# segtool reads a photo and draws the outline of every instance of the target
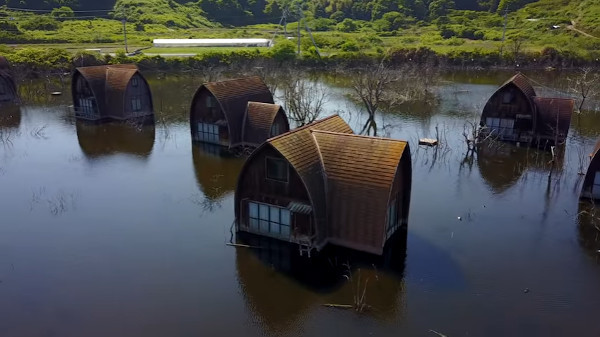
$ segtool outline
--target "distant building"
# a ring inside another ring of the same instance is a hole
[[[230,149],[241,146],[257,147],[269,138],[288,131],[289,125],[286,115],[281,106],[273,104],[273,96],[263,81],[258,77],[243,78],[216,82],[205,83],[197,91],[192,102],[190,114],[191,133],[193,141],[222,145]]]
[[[239,38],[235,39],[154,39],[153,42],[154,47],[160,48],[179,47],[270,47],[272,43],[270,39],[258,38]]]
[[[593,151],[590,155],[591,160],[586,173],[582,187],[581,196],[583,198],[596,199],[600,200],[600,156],[599,152],[600,148],[600,138],[596,144]]]
[[[80,119],[96,121],[115,120],[119,121],[126,120],[154,120],[151,90],[147,82],[135,65],[103,65],[77,68],[73,74],[72,83],[72,94],[75,113],[76,117]]]
[[[244,165],[239,177],[235,197],[235,211],[237,230],[270,237],[299,244],[301,254],[315,249],[320,250],[328,243],[381,256],[386,241],[398,228],[407,226],[411,186],[411,159],[408,143],[398,140],[354,135],[347,123],[340,116],[332,116],[270,139],[253,152]]]
[[[0,103],[14,103],[18,101],[18,93],[16,85],[13,76],[12,76],[10,64],[4,56],[0,56]]]
[[[544,148],[563,143],[567,136],[575,102],[571,99],[538,97],[528,78],[519,72],[502,85],[489,99],[483,110],[480,124],[484,127],[481,134],[502,140],[536,145]]]

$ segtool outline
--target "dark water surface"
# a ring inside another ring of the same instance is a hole
[[[313,281],[319,269],[295,265],[297,251],[285,248],[254,250],[227,246],[233,217],[233,190],[243,159],[218,157],[211,149],[191,145],[187,113],[191,97],[203,78],[189,75],[149,76],[159,117],[155,127],[112,125],[91,126],[74,122],[69,116],[70,96],[47,96],[48,83],[23,83],[24,104],[18,109],[3,109],[0,113],[0,336],[103,336],[339,336],[436,336],[430,329],[450,336],[600,336],[600,287],[599,242],[593,207],[578,199],[582,178],[578,173],[587,167],[589,154],[600,131],[600,117],[591,111],[574,117],[566,147],[550,177],[549,156],[535,151],[508,147],[465,157],[466,148],[462,134],[465,121],[476,120],[487,98],[509,74],[464,73],[447,75],[437,90],[440,102],[401,107],[378,118],[379,134],[411,141],[413,161],[413,188],[407,239],[392,266],[354,267],[349,281],[337,274],[336,282],[321,286]],[[345,89],[326,81],[331,91],[328,114],[338,110],[357,132],[366,119],[345,96]],[[354,295],[364,292],[369,309],[361,313],[324,307],[325,303],[352,304]],[[542,93],[562,89],[559,80],[531,72]],[[416,146],[418,137],[434,137],[436,126],[444,144],[436,149]],[[55,82],[50,90],[70,91]],[[257,242],[262,246],[278,246],[271,242]]]

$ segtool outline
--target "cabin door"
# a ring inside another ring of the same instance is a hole
[[[596,171],[595,173],[594,180],[592,188],[592,197],[595,199],[600,199],[600,171]]]

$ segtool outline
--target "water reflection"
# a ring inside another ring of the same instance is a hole
[[[0,128],[19,128],[21,121],[21,108],[17,105],[10,104],[8,105],[4,105],[0,106]]]
[[[89,158],[95,158],[117,154],[127,154],[136,156],[140,158],[147,158],[152,152],[155,140],[155,129],[154,125],[135,125],[127,123],[92,124],[82,121],[76,121],[76,128],[79,145],[84,154]]]
[[[192,144],[192,156],[198,188],[202,191],[206,198],[212,201],[217,201],[234,191],[239,173],[245,159],[232,156],[226,152],[222,147],[209,144]]]
[[[525,147],[518,147],[508,144],[494,143],[479,144],[477,152],[477,163],[481,175],[487,185],[494,193],[499,194],[504,192],[517,183],[524,173],[528,170],[539,172],[545,172],[549,173],[562,171],[564,160],[564,151],[557,151],[554,163],[551,154],[544,151],[539,151]]]
[[[253,248],[238,248],[236,252],[236,265],[238,277],[248,308],[271,334],[280,335],[293,331],[289,328],[299,326],[308,313],[318,310],[346,310],[382,320],[395,320],[401,315],[404,287],[403,278],[406,254],[406,232],[400,231],[385,244],[384,256],[375,256],[337,247],[328,246],[314,258],[299,257],[298,246],[278,240],[246,233],[238,233],[238,242]],[[328,304],[352,306],[344,309],[328,307]]]
[[[581,201],[579,204],[577,220],[578,224],[578,239],[581,246],[587,253],[598,261],[600,261],[600,208],[591,201]]]

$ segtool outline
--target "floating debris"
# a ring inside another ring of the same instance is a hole
[[[433,147],[438,145],[438,141],[436,139],[426,138],[422,138],[420,139],[419,140],[419,145],[424,145]]]
[[[62,95],[62,92],[58,91],[54,91],[56,92],[53,92],[50,94],[54,96],[58,96]]]

